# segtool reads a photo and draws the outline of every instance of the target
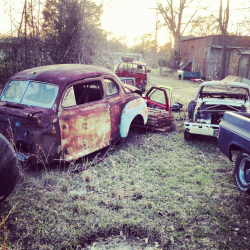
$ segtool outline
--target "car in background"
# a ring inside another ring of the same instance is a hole
[[[146,63],[137,61],[134,61],[133,58],[126,57],[122,57],[122,59],[115,68],[115,72],[118,77],[122,78],[126,77],[127,78],[135,78],[135,86],[144,92],[146,92],[145,91],[147,84],[147,72]]]
[[[190,140],[196,134],[211,136],[217,137],[219,125],[226,111],[239,112],[250,112],[250,105],[249,101],[250,85],[240,82],[228,82],[223,80],[221,81],[215,81],[205,82],[200,84],[194,99],[189,103],[188,107],[188,111],[189,121],[184,123],[185,130],[184,135],[185,140]]]
[[[0,133],[14,146],[18,160],[47,163],[57,160],[71,161],[111,145],[115,141],[120,138],[125,138],[128,134],[131,123],[136,118],[140,120],[145,124],[147,121],[147,107],[143,98],[138,94],[139,90],[135,87],[129,85],[123,84],[117,76],[111,71],[105,68],[87,65],[77,64],[65,64],[61,65],[53,65],[34,68],[25,70],[12,76],[4,88],[0,97]]]

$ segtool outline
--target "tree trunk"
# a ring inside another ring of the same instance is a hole
[[[221,59],[220,70],[219,79],[221,80],[225,78],[225,74],[226,58],[226,35],[225,32],[222,36],[222,54]]]
[[[181,36],[179,35],[174,35],[174,41],[175,39],[174,48],[174,54],[175,56],[179,56],[180,54],[180,44]]]

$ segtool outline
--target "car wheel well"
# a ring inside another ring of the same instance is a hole
[[[23,141],[19,140],[18,142],[17,140],[16,147],[17,151],[24,153],[30,153],[30,145],[27,143]]]
[[[131,123],[130,127],[138,122],[143,122],[144,124],[144,121],[142,115],[139,114],[135,116]]]
[[[142,115],[138,114],[139,115],[136,115],[130,124],[128,131],[128,133],[126,137],[120,138],[119,143],[123,143],[127,142],[129,135],[131,131],[131,127],[134,126],[135,126],[135,124],[139,122],[139,123],[143,122],[144,124],[144,121]]]
[[[229,147],[229,153],[228,151],[229,155],[229,158],[232,162],[233,161],[232,156],[233,158],[232,151],[238,151],[238,152],[242,150],[243,149],[239,146],[234,144],[231,144]]]

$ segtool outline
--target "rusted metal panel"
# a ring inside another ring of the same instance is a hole
[[[228,36],[227,39],[227,46],[244,47],[250,47],[250,37],[248,36]],[[211,44],[219,46],[223,45],[222,44],[222,35],[215,35],[211,36],[212,40]]]
[[[64,160],[70,161],[76,159],[100,149],[109,145],[110,144],[111,128],[111,121],[110,117],[109,110],[107,110],[108,102],[101,101],[94,105],[90,105],[82,107],[77,105],[69,110],[63,108],[59,118],[60,122],[61,138],[61,148]]]
[[[228,76],[221,80],[222,81],[226,83],[235,82],[239,81],[240,83],[241,79],[241,78],[237,76],[231,75]]]
[[[249,77],[250,70],[250,66],[249,63],[250,59],[249,55],[241,55],[240,60],[239,58],[239,62],[238,69],[239,67],[238,74],[240,77],[244,77],[248,79]]]
[[[192,71],[198,71],[202,72],[202,76],[207,74],[207,62],[209,54],[209,49],[207,46],[210,42],[210,38],[208,37],[201,37],[203,38],[189,39],[191,40],[182,41],[181,44],[180,52],[183,60],[187,60],[192,61]]]
[[[232,75],[237,76],[238,70],[239,61],[239,57],[235,52],[233,49],[231,52],[230,61],[229,74]]]
[[[207,72],[213,79],[219,79],[220,66],[221,54],[221,49],[211,48],[210,52],[210,56],[208,60],[209,60]]]

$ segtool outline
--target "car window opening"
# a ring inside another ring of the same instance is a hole
[[[119,93],[119,88],[116,83],[109,79],[104,79],[105,84],[106,88],[107,94],[108,97]]]
[[[102,100],[103,96],[103,91],[102,86],[100,81],[93,81],[91,82],[74,85],[70,87],[65,95],[63,102],[63,106],[66,107],[74,106],[79,105],[85,104],[97,101]]]
[[[155,90],[149,97],[149,99],[157,103],[164,105],[166,105],[166,102],[165,95],[163,91],[159,91]]]

